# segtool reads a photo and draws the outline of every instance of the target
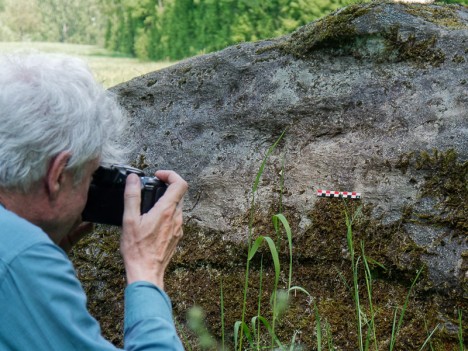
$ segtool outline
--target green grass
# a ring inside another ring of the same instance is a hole
[[[376,314],[372,300],[372,275],[368,263],[369,258],[365,256],[364,242],[361,242],[361,250],[362,256],[355,258],[354,244],[352,227],[353,223],[361,214],[361,206],[351,217],[345,212],[347,232],[348,249],[351,256],[351,269],[353,273],[353,285],[352,292],[356,313],[356,319],[359,351],[367,351],[371,349],[371,343],[373,344],[376,351],[378,351],[378,341],[376,335],[376,327],[375,320]],[[419,277],[422,272],[424,267],[422,267],[417,273],[406,296],[405,302],[399,313],[399,307],[395,308],[390,341],[389,351],[394,350],[399,332],[403,324],[404,318],[408,305],[410,296]],[[359,278],[359,261],[362,260],[364,265],[365,283],[368,300],[370,317],[368,317],[361,306],[360,297],[358,286]],[[436,327],[423,344],[421,351],[430,340],[437,327]],[[367,329],[366,335],[364,337],[364,329]]]
[[[458,337],[459,341],[460,351],[464,351],[464,345],[463,332],[462,315],[462,311],[460,310],[458,310],[459,322]]]
[[[252,194],[249,225],[248,248],[248,258],[246,264],[245,278],[243,296],[243,302],[241,318],[235,331],[238,333],[238,328],[240,329],[240,333],[238,339],[236,337],[236,349],[242,350],[243,338],[244,332],[249,333],[248,328],[245,322],[246,315],[247,297],[250,266],[250,262],[261,244],[265,241],[267,242],[271,250],[275,265],[275,286],[273,299],[276,304],[276,290],[280,271],[278,254],[273,240],[269,237],[260,236],[252,245],[253,227],[255,200],[255,196],[257,192],[259,183],[263,173],[267,161],[269,157],[274,151],[284,135],[284,131],[273,145],[269,148],[261,164],[252,187]],[[274,339],[275,318],[273,318],[272,335]]]
[[[87,62],[94,74],[97,80],[107,88],[111,87],[141,75],[167,67],[173,64],[173,62],[158,62],[142,61],[134,58],[126,57],[114,52],[109,51],[98,46],[56,43],[42,42],[0,42],[0,54],[16,52],[25,52],[36,51],[50,53],[57,53],[80,57]]]

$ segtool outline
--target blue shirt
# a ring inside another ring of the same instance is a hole
[[[65,252],[51,241],[41,229],[0,206],[0,351],[27,351],[69,351],[120,350],[102,337],[99,325],[87,310],[85,293]],[[125,292],[124,341],[126,350],[184,350],[175,330],[170,299],[164,292],[151,283],[142,281],[127,285]]]

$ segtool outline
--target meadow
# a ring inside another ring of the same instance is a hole
[[[36,52],[57,53],[75,56],[82,58],[88,63],[96,78],[104,87],[109,88],[138,76],[170,66],[174,62],[159,62],[143,61],[135,58],[127,57],[120,55],[97,46],[72,44],[41,42],[0,42],[0,54],[19,52]]]

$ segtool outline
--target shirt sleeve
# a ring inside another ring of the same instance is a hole
[[[20,254],[12,261],[0,268],[3,272],[0,282],[0,307],[1,313],[0,344],[5,341],[5,350],[11,350],[104,351],[119,350],[102,336],[99,324],[89,313],[86,306],[86,296],[75,274],[72,264],[61,249],[52,243],[41,243],[32,246]],[[170,344],[168,340],[179,340],[172,321],[169,298],[150,283],[138,283],[126,289],[126,301],[130,328],[125,330],[125,339],[129,338],[129,350],[135,351],[144,350],[184,350]],[[146,308],[148,312],[142,313]],[[152,315],[149,311],[155,311]]]
[[[124,331],[125,349],[129,351],[144,350],[184,350],[181,342],[176,332],[173,320],[171,303],[169,297],[161,289],[149,282],[140,281],[128,285],[125,292],[125,310]]]

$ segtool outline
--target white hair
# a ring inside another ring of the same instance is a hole
[[[75,175],[75,180],[79,181],[82,176],[83,164],[99,157],[102,164],[119,163],[124,152],[120,142],[126,119],[123,111],[113,95],[96,82],[87,65],[80,59],[65,56],[34,53],[0,56],[0,187],[7,189],[29,190],[33,184],[45,176],[51,159],[63,151],[70,152],[71,156],[67,166]]]

